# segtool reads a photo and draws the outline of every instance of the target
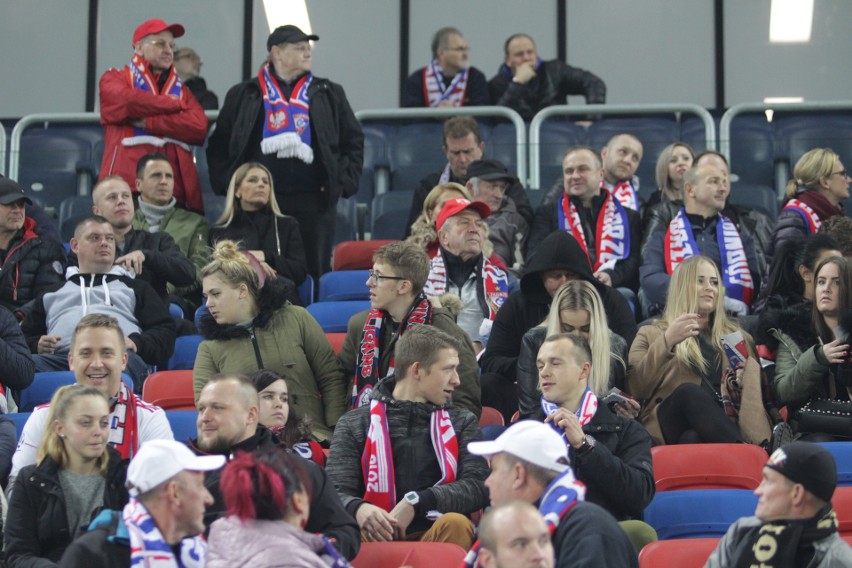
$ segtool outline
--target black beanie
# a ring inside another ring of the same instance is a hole
[[[792,442],[781,447],[772,454],[766,466],[780,473],[795,483],[801,484],[807,490],[821,500],[830,502],[837,484],[837,467],[834,459],[830,452],[818,444],[807,442]]]

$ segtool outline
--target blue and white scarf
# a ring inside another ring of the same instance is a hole
[[[310,120],[310,106],[307,92],[314,75],[309,73],[297,81],[293,88],[289,101],[283,97],[281,90],[268,64],[262,67],[258,79],[263,96],[264,110],[264,121],[261,144],[261,151],[266,155],[277,153],[277,158],[297,158],[308,164],[312,163],[314,158],[311,143]]]
[[[135,53],[127,67],[127,77],[133,89],[159,95],[167,95],[181,100],[183,92],[183,85],[173,66],[168,69],[168,76],[162,90],[158,89],[157,82],[149,69],[147,62]],[[153,135],[144,129],[128,123],[122,128],[122,145],[131,146],[147,144],[162,148],[167,143],[173,143],[188,151],[192,150],[187,144],[175,139]]]
[[[423,77],[424,101],[431,107],[437,107],[446,101],[451,102],[453,107],[459,107],[463,105],[466,94],[468,74],[468,69],[461,69],[452,79],[446,89],[444,86],[444,77],[443,70],[435,59],[430,64],[423,69]]]
[[[129,533],[130,547],[130,567],[135,568],[204,568],[207,551],[207,544],[203,536],[199,535],[191,538],[184,538],[180,544],[180,558],[176,558],[170,545],[165,541],[161,532],[145,507],[136,497],[131,497],[128,503],[123,509],[122,517]]]

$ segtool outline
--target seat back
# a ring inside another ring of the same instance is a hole
[[[852,487],[848,486],[840,486],[835,489],[832,499],[832,503],[838,522],[838,532],[843,536],[852,536]]]
[[[446,166],[447,160],[442,148],[443,134],[443,124],[439,122],[423,122],[399,126],[388,140],[388,159],[391,171],[391,192],[400,191],[413,191],[417,186],[419,181],[428,175],[440,171]]]
[[[750,490],[704,489],[658,492],[643,513],[644,520],[655,529],[660,540],[690,538],[699,538],[722,537],[733,522],[742,517],[750,516],[754,514],[758,498]]]
[[[332,257],[332,270],[336,271],[343,270],[355,270],[370,269],[373,264],[373,255],[378,248],[394,241],[392,240],[378,240],[356,241],[345,241],[338,244],[334,247]]]
[[[586,144],[586,132],[584,128],[569,121],[553,121],[542,123],[540,135],[540,143],[538,148],[530,147],[529,152],[538,152],[540,157],[539,178],[539,186],[545,189],[550,188],[555,181],[562,178],[562,159],[567,149],[573,146]]]
[[[409,212],[414,195],[414,191],[394,191],[378,195],[373,200],[371,208],[371,239],[383,239],[400,240],[404,237]]]
[[[652,447],[652,457],[657,492],[685,489],[746,489],[753,490],[761,483],[763,466],[766,462],[766,452],[757,446],[749,444],[683,444]]]
[[[503,415],[495,408],[483,405],[479,423],[480,428],[493,425],[504,426],[505,422]]]
[[[403,566],[414,568],[426,568],[460,566],[467,552],[458,545],[450,543],[422,542],[366,542],[362,543],[359,553],[352,561],[353,568],[396,568]]]
[[[325,335],[335,353],[339,354],[345,341],[346,333],[338,332],[334,332],[330,333],[325,333]]]
[[[660,540],[650,543],[643,547],[639,554],[639,568],[667,568],[675,566],[679,568],[700,568],[704,566],[707,560],[718,544],[720,538],[693,538],[689,539],[669,540]]]
[[[747,183],[765,185],[774,187],[774,172],[775,146],[772,129],[765,116],[761,115],[746,115],[738,116],[731,123],[730,138],[730,172],[738,176],[740,181]]]
[[[825,442],[820,444],[828,450],[833,456],[837,466],[838,478],[838,486],[852,486],[852,445],[848,442]]]
[[[193,370],[167,370],[153,373],[147,377],[143,385],[142,394],[143,400],[167,410],[195,410],[193,383]]]
[[[199,345],[205,339],[199,335],[190,335],[188,336],[181,336],[176,338],[174,353],[167,363],[167,370],[184,370],[193,368]]]
[[[370,291],[366,284],[368,276],[368,270],[345,270],[341,271],[334,271],[325,273],[320,277],[318,301],[363,300],[369,300],[369,295]]]
[[[5,415],[14,422],[16,430],[16,437],[19,441],[24,427],[32,412],[19,412],[17,413],[12,413]]]
[[[322,328],[324,332],[329,333],[335,332],[344,334],[347,330],[348,322],[352,315],[371,307],[369,300],[349,300],[347,301],[323,302],[316,302],[307,307],[307,311],[315,318]]]
[[[775,192],[772,187],[761,185],[749,184],[740,182],[736,182],[731,185],[730,203],[746,207],[750,209],[756,209],[766,214],[772,222],[778,217],[779,205]]]
[[[74,372],[70,371],[59,371],[41,372],[35,373],[34,379],[30,386],[24,389],[20,393],[20,397],[19,412],[31,412],[37,406],[42,404],[49,403],[53,395],[60,387],[76,383]]]
[[[197,437],[197,422],[198,412],[195,410],[167,410],[165,414],[174,435],[175,440],[183,443],[187,443],[189,439]]]
[[[307,306],[313,302],[315,286],[314,278],[309,274],[308,274],[305,279],[297,288],[298,294],[303,306]]]

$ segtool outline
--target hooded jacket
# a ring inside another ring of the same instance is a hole
[[[635,337],[637,328],[633,314],[625,298],[615,289],[607,286],[594,277],[586,255],[572,236],[563,231],[556,231],[546,237],[531,256],[521,279],[521,289],[511,294],[495,317],[487,347],[480,361],[480,366],[484,372],[494,372],[513,382],[517,377],[517,359],[520,353],[523,336],[528,330],[544,321],[549,311],[552,298],[545,288],[540,273],[551,270],[566,270],[593,284],[601,296],[610,330],[623,338],[629,347]]]
[[[30,386],[34,377],[34,364],[30,349],[14,315],[7,309],[0,307],[0,359],[3,363],[3,368],[0,374],[0,382],[6,389],[10,388],[19,391]],[[3,409],[2,413],[6,413],[7,409]]]
[[[59,242],[42,237],[34,219],[26,217],[23,225],[10,242],[0,263],[0,304],[12,311],[30,301],[50,286],[63,281],[66,259],[65,250]]]

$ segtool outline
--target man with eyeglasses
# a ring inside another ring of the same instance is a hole
[[[132,37],[133,55],[128,65],[120,69],[110,69],[101,77],[99,85],[101,122],[104,127],[104,153],[100,171],[100,179],[115,175],[122,177],[133,188],[135,184],[137,162],[143,155],[157,151],[166,155],[175,173],[174,195],[177,205],[203,214],[204,210],[199,180],[191,147],[203,145],[207,133],[208,121],[201,106],[187,87],[183,84],[174,67],[174,39],[184,35],[184,27],[176,23],[170,25],[160,19],[151,19],[137,27]]]
[[[190,90],[205,110],[217,110],[219,106],[218,98],[216,94],[208,89],[204,78],[200,77],[200,72],[203,62],[198,53],[192,47],[181,47],[174,52],[174,66],[181,80]]]
[[[468,64],[469,47],[461,32],[454,27],[443,27],[434,34],[431,45],[432,53],[432,60],[430,64],[412,73],[407,79],[401,103],[401,107],[440,107],[485,106],[490,104],[487,81],[483,73]]]
[[[354,315],[349,320],[347,334],[339,355],[353,398],[353,409],[369,403],[372,391],[380,379],[392,373],[395,367],[395,350],[399,339],[411,325],[430,325],[445,332],[454,338],[459,345],[458,355],[459,359],[458,372],[460,383],[453,393],[454,406],[466,408],[478,416],[481,412],[479,371],[471,343],[465,332],[455,323],[454,315],[447,309],[433,305],[422,291],[429,272],[429,261],[424,251],[412,243],[394,242],[378,248],[373,257],[373,266],[366,284],[370,291],[371,308]]]

